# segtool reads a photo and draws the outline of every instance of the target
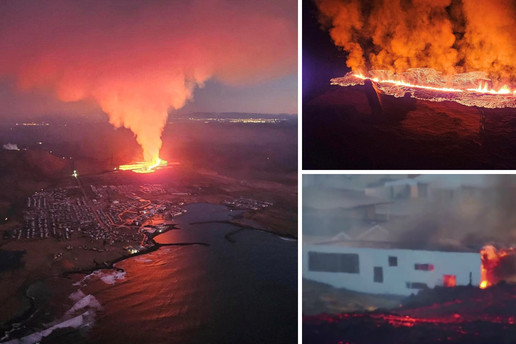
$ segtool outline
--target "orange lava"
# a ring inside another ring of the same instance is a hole
[[[159,168],[167,166],[167,161],[166,161],[159,158],[153,163],[142,162],[138,162],[134,164],[123,165],[119,166],[119,170],[130,170],[136,173],[150,173],[154,172]]]
[[[501,249],[497,249],[491,245],[485,245],[480,252],[481,256],[481,282],[479,287],[482,289],[492,286],[499,282],[495,272],[495,269],[500,265],[500,261],[505,257],[516,253],[514,248]]]
[[[484,94],[491,94],[512,95],[516,95],[516,90],[513,91],[506,85],[503,86],[497,91],[493,89],[489,89],[485,84],[483,88],[480,84],[478,88],[460,89],[456,88],[436,87],[420,85],[413,84],[398,80],[373,78],[367,77],[361,74],[353,74],[353,76],[363,80],[370,80],[379,83],[386,83],[413,88],[426,89],[439,91],[459,93],[468,91],[473,92]]]

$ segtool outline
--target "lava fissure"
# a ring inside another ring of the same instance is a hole
[[[364,85],[365,80],[371,80],[380,92],[399,98],[408,93],[414,98],[421,100],[438,101],[454,101],[463,105],[490,108],[509,108],[516,107],[516,89],[512,90],[508,85],[503,85],[500,89],[496,90],[489,86],[490,82],[485,73],[475,72],[459,74],[446,78],[440,73],[432,69],[426,68],[414,68],[400,74],[394,74],[388,71],[369,71],[367,75],[350,72],[343,77],[331,79],[331,85],[349,86]]]
[[[136,173],[150,173],[154,172],[158,169],[167,166],[168,162],[159,158],[154,162],[150,163],[142,162],[138,162],[134,164],[123,165],[119,166],[119,170],[128,170],[132,171]]]

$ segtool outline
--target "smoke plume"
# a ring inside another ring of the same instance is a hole
[[[228,0],[188,1],[103,1],[99,0],[79,1],[52,0],[43,2],[32,0],[0,2],[0,76],[14,79],[21,90],[40,89],[53,92],[61,101],[70,102],[83,100],[96,102],[108,114],[111,125],[131,129],[142,148],[145,162],[157,161],[161,145],[161,134],[167,121],[168,111],[181,108],[187,101],[192,100],[195,88],[203,86],[208,79],[214,78],[226,84],[237,85],[262,81],[287,75],[295,71],[297,66],[297,26],[295,19],[285,14],[281,7],[270,1],[241,2]]]
[[[355,71],[362,71],[374,69],[390,70],[397,73],[405,71],[409,68],[432,68],[448,75],[460,72],[482,71],[487,72],[495,79],[513,79],[516,75],[516,39],[512,33],[516,28],[516,6],[514,1],[508,0],[481,1],[475,0],[373,0],[369,1],[351,0],[315,0],[320,12],[319,21],[323,27],[328,30],[335,44],[350,53],[346,64]]]
[[[16,150],[16,151],[20,150],[17,145],[17,144],[8,143],[3,145],[3,149],[8,150]]]

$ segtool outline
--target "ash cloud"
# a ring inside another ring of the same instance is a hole
[[[208,79],[213,78],[230,85],[257,83],[291,74],[297,69],[297,25],[295,16],[287,13],[285,4],[268,1],[254,1],[240,2],[228,0],[187,1],[117,1],[83,0],[75,1],[53,0],[42,2],[34,0],[0,1],[0,77],[14,79],[20,90],[39,89],[52,92],[63,102],[94,101],[108,114],[111,125],[131,129],[142,148],[144,160],[148,163],[157,159],[162,144],[161,136],[169,111],[180,108],[193,99],[195,89],[203,86]]]
[[[481,1],[473,0],[374,0],[370,1],[350,0],[315,0],[319,12],[319,21],[324,29],[328,30],[335,44],[350,53],[346,64],[355,71],[378,69],[388,70],[398,73],[405,71],[409,68],[432,68],[448,75],[461,72],[482,71],[489,73],[492,79],[513,79],[515,75],[516,61],[514,57],[516,50],[516,39],[513,34],[516,28],[516,6],[514,1],[508,0]]]

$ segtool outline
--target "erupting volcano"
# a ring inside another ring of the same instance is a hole
[[[514,88],[507,84],[515,80],[516,61],[513,57],[516,50],[516,41],[511,33],[516,29],[515,5],[513,1],[497,0],[486,2],[474,0],[453,1],[449,0],[436,1],[432,0],[405,1],[315,0],[319,11],[319,22],[323,28],[327,29],[335,45],[348,53],[346,63],[352,72],[342,78],[333,79],[331,83],[342,85],[363,84],[363,79],[371,79],[382,92],[399,97],[409,92],[414,98],[435,101],[452,100],[464,105],[491,108],[516,107]]]
[[[155,163],[138,162],[134,164],[121,165],[118,170],[130,170],[136,173],[150,173],[154,172],[158,169],[167,166],[167,161],[158,158]]]
[[[492,82],[484,72],[474,72],[458,74],[446,77],[431,68],[415,68],[399,74],[384,70],[369,71],[366,76],[360,73],[350,72],[343,77],[331,79],[331,85],[349,86],[364,85],[365,81],[370,79],[377,94],[384,94],[393,96],[397,98],[403,97],[408,93],[411,97],[421,100],[435,101],[439,102],[446,101],[454,101],[463,105],[490,108],[516,108],[516,89],[503,85],[497,89],[493,89]]]
[[[0,78],[13,81],[20,90],[49,93],[63,102],[73,102],[82,113],[104,111],[113,127],[130,129],[142,150],[142,164],[127,168],[146,173],[160,166],[159,154],[162,147],[162,133],[167,123],[169,113],[182,108],[193,99],[194,91],[203,87],[210,80],[225,87],[240,87],[278,79],[292,74],[297,65],[297,26],[288,16],[276,14],[273,4],[236,3],[229,1],[203,1],[181,2],[173,1],[127,2],[96,0],[86,2],[50,0],[43,11],[30,0],[1,3],[0,10],[1,15],[0,36]]]

